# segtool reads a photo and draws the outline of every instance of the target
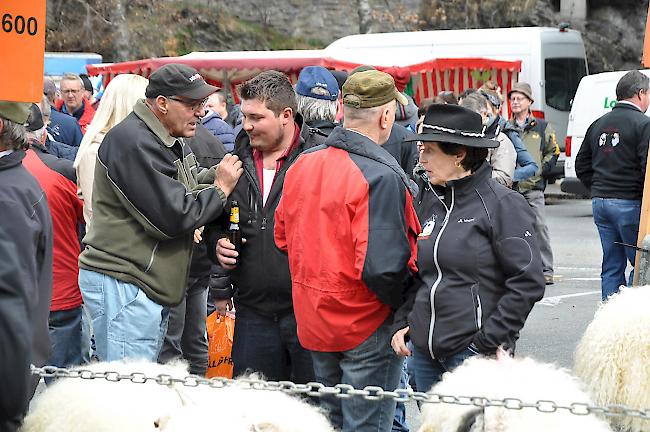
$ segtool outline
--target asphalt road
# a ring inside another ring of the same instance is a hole
[[[591,200],[562,199],[558,194],[546,199],[547,223],[549,228],[554,258],[555,283],[546,287],[545,298],[536,304],[527,321],[517,345],[516,355],[532,357],[543,362],[553,363],[566,368],[571,368],[573,361],[573,353],[578,342],[587,326],[592,319],[600,301],[600,265],[602,256],[598,234],[592,218]],[[407,418],[411,431],[417,431],[419,427],[419,414],[414,403],[407,403]]]
[[[600,265],[602,256],[598,234],[592,218],[590,200],[575,200],[547,199],[547,224],[549,228],[554,258],[555,284],[547,286],[544,299],[536,304],[521,334],[517,349],[517,355],[530,356],[539,360],[570,368],[573,362],[573,352],[584,331],[591,320],[600,301]]]

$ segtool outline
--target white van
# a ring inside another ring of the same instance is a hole
[[[597,74],[584,77],[580,82],[570,112],[565,143],[566,152],[565,171],[565,177],[561,185],[561,191],[588,197],[590,193],[577,178],[575,170],[575,159],[580,148],[586,132],[591,123],[611,110],[616,105],[616,86],[621,77],[629,71],[617,71]],[[650,77],[650,69],[640,71]],[[645,114],[650,116],[650,111]]]
[[[581,78],[588,74],[585,51],[580,32],[564,28],[534,27],[513,28],[448,30],[365,34],[346,36],[331,43],[325,50],[328,55],[344,61],[382,66],[403,66],[426,61],[435,58],[464,58],[479,57],[506,61],[521,60],[523,65],[518,80],[530,83],[533,93],[534,103],[531,108],[537,116],[550,122],[557,132],[558,142],[562,150],[571,103]]]

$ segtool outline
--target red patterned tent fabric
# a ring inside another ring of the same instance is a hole
[[[179,57],[166,57],[119,63],[94,65],[87,66],[90,75],[103,75],[105,85],[116,75],[122,73],[134,73],[148,77],[156,69],[167,63],[183,63],[195,68],[211,83],[220,87],[227,87],[237,102],[238,97],[236,88],[239,84],[265,70],[276,69],[288,75],[292,83],[296,82],[301,69],[310,65],[319,65],[332,69],[350,71],[360,64],[342,61],[326,56],[322,50],[295,50],[292,51],[204,52],[198,52]],[[504,98],[517,80],[522,61],[504,61],[481,58],[461,58],[459,59],[435,59],[425,62],[403,67],[375,66],[380,70],[387,72],[395,78],[397,87],[402,90],[410,83],[414,98],[418,105],[425,103],[442,91],[454,91],[457,95],[469,88],[477,88],[488,80],[494,80],[500,85]],[[508,107],[504,106],[504,115],[509,115]]]
[[[395,79],[397,87],[402,91],[410,81],[414,99],[419,106],[430,101],[442,91],[452,91],[457,95],[470,88],[477,88],[489,80],[496,81],[501,88],[503,97],[507,101],[507,93],[518,79],[518,75],[521,69],[521,61],[504,61],[481,58],[459,58],[457,59],[436,59],[404,67],[387,67],[377,66],[377,69],[382,70],[392,75]],[[328,57],[324,62],[324,66],[335,69],[351,71],[360,64],[339,61]],[[503,115],[507,118],[509,114],[507,103],[503,108]]]

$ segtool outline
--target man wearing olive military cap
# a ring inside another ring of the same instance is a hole
[[[36,180],[22,165],[26,144],[24,124],[29,116],[31,103],[0,101],[0,305],[0,378],[3,388],[0,394],[0,431],[16,431],[21,422],[36,384],[30,375],[30,364],[43,367],[49,355],[48,319],[52,284],[52,225],[50,213],[44,193]]]
[[[317,380],[329,386],[342,382],[360,388],[371,386],[393,389],[398,388],[402,359],[391,353],[389,328],[393,310],[400,306],[406,281],[415,271],[416,238],[420,228],[413,206],[408,177],[389,153],[380,146],[389,136],[395,117],[396,101],[406,105],[405,97],[396,89],[392,76],[375,69],[352,74],[343,86],[344,124],[333,130],[324,144],[304,152],[287,173],[282,197],[275,216],[275,240],[278,247],[288,253],[298,334],[301,344],[311,351]],[[355,398],[344,399],[320,397],[321,406],[327,410],[336,428],[345,431],[390,431],[396,403],[388,398],[378,403]]]

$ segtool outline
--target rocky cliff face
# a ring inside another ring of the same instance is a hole
[[[326,44],[345,35],[368,32],[404,31],[422,29],[446,29],[526,26],[557,26],[566,20],[560,13],[560,0],[366,0],[217,0],[215,4],[225,7],[232,14],[240,19],[262,23],[288,35]],[[639,67],[648,5],[648,0],[590,0],[589,4],[588,17],[585,22],[572,22],[572,26],[583,33],[591,73]]]
[[[351,34],[392,30],[407,30],[415,27],[418,20],[417,12],[420,0],[288,0],[218,0],[216,3],[238,18],[271,26],[291,36],[320,41],[325,44],[344,36]]]
[[[162,0],[155,2],[143,0],[48,0],[48,20],[47,49],[54,51],[89,51],[101,53],[106,61],[117,61],[155,56],[178,55],[195,50],[248,50],[320,48],[341,37],[356,33],[441,29],[476,28],[522,26],[556,26],[567,19],[560,16],[560,0]],[[590,0],[587,21],[571,23],[573,28],[582,30],[591,74],[603,71],[638,68],[640,63],[649,0]],[[125,34],[130,41],[126,45]]]

